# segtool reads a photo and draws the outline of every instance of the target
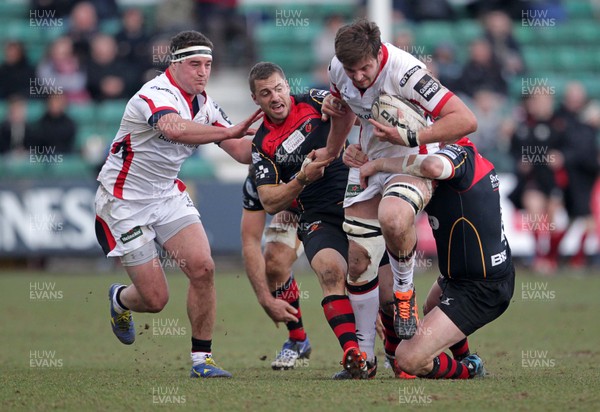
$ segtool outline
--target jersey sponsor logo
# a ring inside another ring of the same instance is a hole
[[[257,180],[265,178],[268,172],[268,169],[263,165],[259,165],[256,171],[256,178]]]
[[[311,98],[319,103],[322,103],[323,99],[329,94],[329,92],[325,90],[315,89],[310,89],[309,94]]]
[[[439,220],[434,216],[429,215],[428,217],[428,221],[432,230],[436,230],[440,228]]]
[[[305,141],[305,137],[299,130],[295,130],[282,144],[282,146],[285,150],[287,153],[291,153],[295,150]]]
[[[143,235],[141,227],[137,226],[125,233],[120,236],[120,241],[121,239],[122,243],[127,243]]]
[[[318,221],[313,222],[309,224],[308,225],[306,231],[307,232],[307,236],[320,229],[322,221],[320,220]]]
[[[230,125],[232,125],[233,124],[227,115],[223,110],[218,104],[214,103],[215,108],[219,111],[223,119]]]
[[[490,174],[489,177],[490,177],[491,185],[493,189],[497,189],[498,188],[500,183],[499,180],[498,176],[495,174]]]
[[[453,160],[455,160],[463,150],[455,145],[448,145],[438,152],[447,156]]]
[[[174,145],[181,146],[194,149],[199,147],[199,144],[191,144],[173,141],[169,139],[165,136],[162,134],[157,138],[164,141]]]
[[[252,155],[252,163],[254,164],[260,162],[261,158],[261,155],[259,153],[255,152],[253,152]]]
[[[167,88],[160,87],[156,86],[151,86],[150,89],[161,91],[164,91],[174,96],[177,101],[179,101],[178,97],[173,93],[173,91]]]
[[[441,304],[445,305],[450,306],[452,300],[454,300],[454,298],[449,297],[445,297],[440,301],[440,305]]]
[[[399,83],[401,87],[405,85],[409,79],[416,71],[420,69],[420,66],[414,66],[406,72],[402,78]]]
[[[361,188],[360,185],[356,184],[348,184],[346,190],[345,194],[345,198],[351,198],[356,196],[361,193],[364,189]]]
[[[419,93],[425,100],[430,101],[435,94],[439,91],[441,87],[439,83],[426,73],[416,84],[413,89]]]
[[[492,267],[496,266],[501,264],[507,260],[507,254],[506,250],[503,250],[503,251],[497,254],[491,256],[491,263]]]

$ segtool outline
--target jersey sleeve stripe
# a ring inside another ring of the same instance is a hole
[[[157,107],[151,99],[145,96],[140,94],[139,96],[147,103],[153,115],[157,112],[165,110],[170,110],[176,113],[178,113],[178,111],[174,108],[170,106],[163,106]]]
[[[161,117],[168,114],[173,113],[177,114],[178,112],[174,110],[167,108],[166,109],[158,111],[152,114],[149,118],[147,122],[150,126],[154,127],[158,122]]]
[[[114,186],[113,193],[114,196],[120,199],[123,199],[123,193],[124,185],[132,163],[134,155],[131,145],[131,133],[125,136],[123,141],[124,145],[122,149],[124,151],[123,158],[123,165],[118,175]]]
[[[431,113],[434,118],[438,117],[442,109],[450,98],[455,95],[453,93],[449,91],[442,98]]]

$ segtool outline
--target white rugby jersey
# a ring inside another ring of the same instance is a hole
[[[170,113],[177,113],[184,119],[193,121],[201,124],[230,127],[231,123],[221,108],[204,92],[196,96],[190,95],[180,88],[168,70],[146,83],[128,102],[118,132],[111,145],[110,152],[101,170],[97,179],[105,188],[117,198],[131,200],[155,199],[172,196],[186,187],[177,178],[182,163],[200,146],[171,141],[155,126],[161,116]]]
[[[363,151],[368,155],[369,159],[400,156],[419,153],[423,154],[437,150],[439,144],[435,143],[413,148],[382,142],[372,137],[374,127],[368,121],[371,116],[371,107],[376,97],[383,93],[394,95],[399,95],[422,107],[432,118],[436,118],[444,105],[454,94],[438,82],[431,74],[423,63],[410,54],[386,42],[382,46],[383,56],[379,73],[371,86],[364,90],[359,89],[353,85],[352,81],[346,74],[340,61],[334,55],[329,70],[329,76],[331,93],[347,102],[352,110],[360,120],[361,126],[359,142]]]

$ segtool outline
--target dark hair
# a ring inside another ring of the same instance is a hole
[[[184,31],[179,33],[170,39],[169,51],[172,53],[180,49],[189,47],[194,46],[206,46],[212,49],[214,48],[213,43],[203,34],[197,31]]]
[[[380,30],[376,23],[363,19],[359,20],[341,27],[336,34],[335,41],[335,53],[339,61],[345,66],[352,66],[364,58],[369,57],[377,58],[377,56],[382,44]]]
[[[248,79],[251,92],[254,93],[255,91],[255,81],[268,79],[273,73],[279,73],[284,80],[286,78],[283,69],[278,65],[274,63],[268,62],[259,62],[252,67],[250,71]]]

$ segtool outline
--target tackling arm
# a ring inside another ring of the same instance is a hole
[[[302,191],[305,185],[299,181],[298,176],[296,178],[287,183],[272,185],[263,185],[258,187],[259,197],[266,211],[270,214],[274,214],[286,209],[289,208]]]
[[[287,183],[271,185],[262,185],[258,187],[259,197],[264,208],[268,213],[273,214],[277,213],[290,207],[293,202],[307,185],[324,176],[324,169],[334,160],[333,156],[324,160],[316,160],[316,150],[314,150],[307,155],[300,170],[294,179]]]
[[[262,253],[261,245],[262,235],[266,219],[266,213],[263,211],[251,211],[243,209],[242,214],[241,229],[242,251],[245,269],[248,278],[260,304],[271,319],[277,324],[277,322],[298,322],[298,318],[294,316],[298,311],[288,303],[281,299],[277,299],[271,295],[267,282],[265,260]]]
[[[432,154],[428,155],[411,155],[403,157],[391,158],[381,158],[367,162],[360,167],[360,179],[362,187],[367,187],[367,178],[378,172],[409,174],[430,179],[439,180],[445,180],[451,178],[454,172],[454,167],[451,161],[446,156],[438,154]]]
[[[408,173],[412,175],[431,179],[440,180],[448,179],[452,175],[453,167],[452,162],[445,156],[437,154],[432,154],[428,155],[413,155],[397,158],[388,158],[376,159],[381,162],[379,171],[391,173]]]
[[[242,209],[241,231],[242,251],[246,273],[261,306],[264,306],[267,301],[272,297],[269,291],[265,273],[266,268],[261,246],[262,236],[266,220],[266,213],[263,211],[250,211]]]

